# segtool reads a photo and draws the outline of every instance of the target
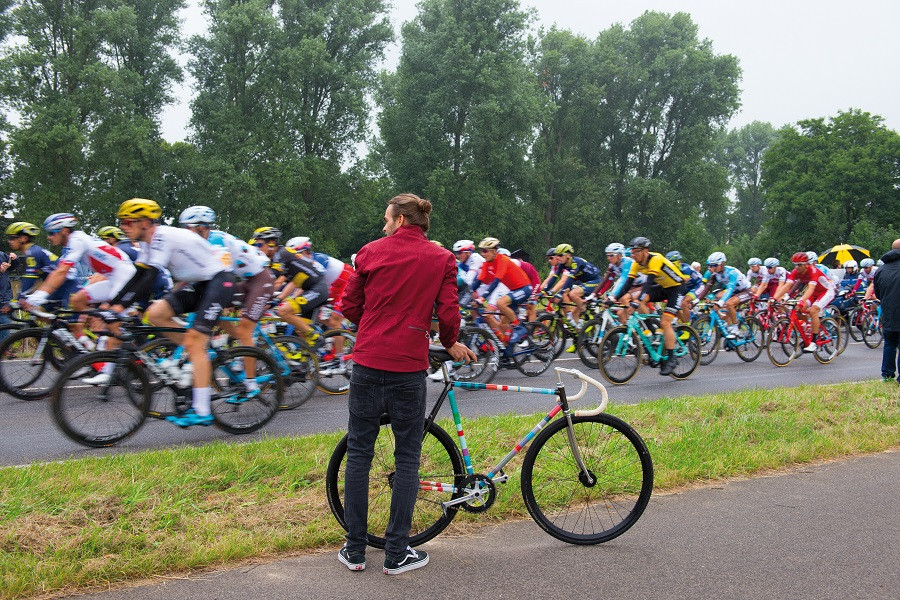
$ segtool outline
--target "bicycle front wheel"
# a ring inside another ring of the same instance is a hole
[[[443,508],[442,503],[459,496],[460,492],[440,491],[431,489],[439,486],[425,484],[429,482],[451,485],[457,490],[461,489],[466,474],[461,456],[451,437],[438,425],[430,423],[426,429],[422,446],[419,472],[420,486],[414,509],[410,534],[410,545],[414,546],[422,544],[434,538],[450,524],[457,511],[456,507]],[[394,476],[394,439],[388,418],[385,414],[376,440],[369,478],[367,535],[369,545],[378,548],[385,548],[384,533],[388,523]],[[346,530],[347,526],[344,516],[344,498],[347,444],[346,434],[337,445],[331,456],[326,475],[326,495],[332,512],[339,524]]]
[[[866,316],[863,326],[862,335],[863,341],[867,347],[874,349],[878,348],[883,342],[883,334],[879,319],[873,312]]]
[[[793,327],[789,319],[782,318],[771,327],[767,347],[767,351],[770,359],[773,364],[780,367],[788,365],[799,353],[799,336],[797,332]]]
[[[546,371],[555,358],[554,338],[550,331],[541,322],[529,322],[522,325],[528,329],[527,335],[513,345],[511,349],[512,359],[517,369],[522,373],[528,376],[538,376]]]
[[[318,362],[318,371],[316,375],[316,383],[319,390],[331,395],[340,395],[348,392],[353,365],[352,356],[355,343],[355,334],[348,330],[335,329],[324,332],[314,346]]]
[[[490,335],[482,328],[475,326],[465,326],[460,330],[458,341],[471,350],[477,357],[476,361],[454,367],[455,378],[460,381],[470,382],[489,383],[497,373],[499,364],[499,348]]]
[[[318,362],[316,355],[301,338],[291,335],[277,336],[273,341],[275,347],[264,346],[261,350],[273,354],[273,360],[282,367],[282,374],[285,389],[283,400],[279,406],[279,410],[288,410],[299,407],[306,403],[315,391],[317,383]],[[275,352],[280,353],[279,358],[274,356]],[[284,367],[288,367],[288,372],[284,373]]]
[[[854,341],[858,342],[863,341],[863,328],[862,324],[863,320],[863,312],[861,307],[856,307],[847,312],[847,322],[849,335]]]
[[[61,369],[67,358],[71,356],[57,336],[43,328],[26,328],[14,332],[7,336],[0,345],[0,388],[19,399],[26,400],[38,400],[48,396],[56,374],[55,370]]]
[[[606,542],[622,534],[637,522],[649,502],[653,486],[653,468],[651,456],[643,440],[632,427],[617,417],[603,413],[587,417],[572,417],[572,434],[587,473],[581,472],[571,445],[566,418],[558,419],[545,428],[535,439],[523,462],[521,481],[522,495],[529,513],[539,526],[552,536],[568,543],[585,545]]]
[[[698,334],[701,346],[701,355],[700,364],[705,365],[711,364],[715,359],[719,351],[720,339],[720,334],[714,325],[713,325],[709,316],[702,316],[692,325]]]
[[[756,317],[750,316],[744,319],[740,324],[740,332],[744,343],[736,346],[736,352],[741,359],[746,362],[753,362],[759,357],[765,344],[765,333],[759,320]]]
[[[83,355],[70,361],[62,371],[51,389],[51,412],[55,422],[65,435],[77,443],[90,447],[103,447],[113,445],[133,434],[145,421],[150,406],[151,386],[145,369],[133,360],[118,363],[118,352],[104,351]],[[94,372],[92,364],[106,362],[115,364],[108,383],[96,386],[85,384],[81,380]]]
[[[825,341],[820,344],[817,343],[814,355],[817,361],[823,364],[831,363],[839,353],[840,343],[840,327],[835,319],[829,317],[821,319],[819,337],[820,339],[824,338]]]
[[[677,379],[685,379],[693,373],[701,362],[701,342],[698,334],[692,327],[685,325],[679,325],[675,326],[676,342],[674,352],[677,363],[675,369],[670,376]]]
[[[558,358],[562,353],[566,347],[568,336],[562,320],[558,314],[546,311],[541,311],[537,316],[535,320],[545,326],[552,337],[554,349],[554,358]]]
[[[283,402],[283,380],[278,366],[270,356],[252,347],[242,346],[220,352],[212,363],[212,413],[217,427],[231,434],[244,434],[256,431],[272,419]],[[245,359],[254,360],[259,394],[249,394],[245,384]]]
[[[598,356],[600,347],[600,343],[605,333],[605,329],[603,327],[604,319],[598,318],[586,322],[579,333],[576,346],[578,355],[582,363],[589,368],[598,368]]]

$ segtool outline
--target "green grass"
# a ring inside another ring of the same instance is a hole
[[[324,477],[330,453],[341,434],[325,434],[232,445],[221,443],[0,470],[0,599],[101,585],[133,578],[224,564],[253,556],[267,556],[340,543],[342,532],[330,514],[324,492]],[[900,411],[897,385],[866,382],[831,386],[814,386],[666,399],[630,406],[611,405],[610,411],[632,424],[647,442],[654,460],[657,491],[705,480],[739,476],[814,460],[884,450],[900,443]],[[463,421],[477,471],[495,463],[539,420],[537,416],[504,415]],[[463,530],[476,524],[528,516],[519,494],[518,459],[512,462],[510,483],[499,488],[497,503],[484,515],[459,514],[451,529]]]

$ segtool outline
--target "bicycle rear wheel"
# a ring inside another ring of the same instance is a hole
[[[754,316],[744,317],[744,321],[740,323],[739,329],[743,339],[743,343],[736,346],[736,352],[741,359],[746,362],[753,362],[759,357],[765,344],[765,333],[759,320]]]
[[[857,342],[863,341],[863,326],[862,328],[863,315],[861,307],[855,307],[847,313],[848,332],[850,337]]]
[[[278,366],[270,356],[254,348],[243,346],[221,351],[212,363],[212,413],[217,427],[231,434],[244,434],[256,431],[272,419],[283,401],[283,382]],[[259,394],[250,397],[245,385],[244,358],[255,359],[257,384],[259,388]]]
[[[862,332],[863,341],[867,347],[874,349],[879,347],[883,341],[883,334],[879,319],[873,311],[864,320]]]
[[[558,314],[546,311],[543,311],[537,314],[536,320],[545,326],[552,337],[554,349],[554,358],[558,358],[565,349],[568,337],[565,326],[561,318]]]
[[[275,348],[267,346],[260,349],[268,353],[281,352],[280,360],[290,368],[288,373],[281,372],[285,389],[282,403],[277,407],[281,410],[288,410],[299,407],[306,403],[315,391],[317,384],[318,361],[315,354],[301,338],[291,335],[277,336],[273,341]],[[272,356],[277,365],[281,363]]]
[[[628,334],[628,327],[620,325],[608,330],[601,341],[598,357],[598,366],[600,371],[607,380],[614,384],[624,384],[633,378],[638,371],[642,363],[641,350],[641,341],[635,332]],[[621,338],[628,335],[627,340]]]
[[[718,353],[720,344],[720,335],[717,329],[713,325],[709,316],[704,316],[696,320],[693,326],[699,336],[701,353],[700,364],[707,365],[711,364],[715,359]]]
[[[517,369],[522,373],[528,376],[538,376],[547,370],[556,356],[553,337],[549,330],[540,322],[530,322],[522,324],[528,331],[527,335],[511,346],[510,351],[512,359]]]
[[[842,354],[846,348],[849,342],[849,327],[845,318],[838,314],[838,316],[832,317],[837,323],[840,334],[838,349],[838,355]]]
[[[459,491],[466,474],[461,455],[452,438],[438,425],[429,422],[423,440],[419,473],[420,487],[414,509],[410,534],[410,545],[414,546],[422,544],[434,538],[450,524],[457,511],[456,507],[443,508],[441,503],[460,496],[460,492],[437,491],[423,488],[422,482],[434,482],[453,485]],[[368,545],[378,548],[385,548],[384,534],[389,519],[394,473],[394,440],[388,416],[382,415],[382,424],[375,444],[374,455],[369,476]],[[347,526],[344,517],[344,497],[347,447],[346,434],[337,445],[331,456],[326,475],[326,495],[332,512],[339,524],[346,530]]]
[[[489,383],[497,373],[499,364],[499,350],[498,346],[489,334],[482,328],[475,326],[467,326],[462,328],[458,337],[458,341],[466,346],[476,355],[477,359],[471,363],[454,366],[455,378],[460,381],[470,382]]]
[[[582,363],[589,368],[599,368],[598,363],[598,356],[600,347],[600,343],[605,333],[603,327],[604,319],[598,318],[586,322],[582,328],[576,343],[578,355]]]
[[[587,477],[581,472],[570,444],[566,418],[557,419],[538,434],[523,461],[521,480],[522,495],[528,510],[535,522],[550,535],[568,543],[585,545],[606,542],[622,534],[637,522],[649,502],[653,487],[653,463],[645,443],[633,428],[617,417],[603,413],[593,416],[572,418],[572,431],[577,449],[588,472]]]
[[[685,379],[693,373],[701,362],[701,345],[699,336],[695,330],[689,326],[685,325],[677,325],[675,328],[676,340],[675,353],[677,362],[675,369],[670,376],[677,379]],[[683,339],[686,334],[687,338]]]
[[[352,356],[355,339],[355,335],[352,331],[335,329],[323,332],[314,347],[318,362],[318,369],[316,377],[316,383],[318,388],[328,394],[335,395],[343,394],[348,392],[353,365]]]
[[[84,355],[71,360],[59,375],[51,391],[51,413],[55,422],[65,435],[77,443],[90,447],[111,446],[132,435],[145,421],[150,405],[151,387],[146,371],[137,361],[129,360],[118,364],[119,353],[113,351],[103,351]],[[107,384],[95,386],[85,384],[80,380],[93,370],[90,365],[100,362],[116,363]]]
[[[773,364],[780,367],[788,365],[799,353],[799,334],[792,326],[790,320],[786,318],[782,318],[775,322],[770,329],[767,351],[770,359]]]

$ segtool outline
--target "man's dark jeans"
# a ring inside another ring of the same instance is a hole
[[[897,373],[897,363],[898,343],[900,343],[900,331],[895,331],[883,330],[884,344],[882,365],[881,369],[882,377],[893,377],[897,374],[898,382],[900,382],[900,374]]]
[[[349,416],[344,498],[345,519],[348,529],[346,546],[350,554],[364,553],[366,546],[369,474],[374,453],[374,445],[380,429],[381,414],[387,413],[390,418],[395,447],[394,451],[395,469],[389,519],[385,534],[387,559],[398,560],[404,555],[408,544],[414,505],[418,494],[420,456],[423,437],[426,396],[425,371],[398,373],[372,369],[356,364],[352,371],[349,395]]]

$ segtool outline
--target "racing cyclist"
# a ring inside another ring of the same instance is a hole
[[[735,338],[740,334],[737,322],[736,307],[751,300],[750,284],[745,275],[736,268],[725,264],[727,259],[723,252],[714,252],[707,259],[707,270],[703,277],[703,285],[696,291],[696,298],[701,299],[717,285],[721,285],[722,289],[717,294],[716,305],[727,310],[725,320],[728,326],[726,336],[729,340]]]
[[[620,243],[611,243],[606,248],[606,254],[609,264],[607,271],[607,276],[611,282],[611,288],[607,295],[607,302],[611,304],[618,303],[625,305],[625,308],[619,311],[619,321],[625,326],[634,309],[630,305],[631,301],[637,299],[644,284],[647,276],[643,273],[638,273],[634,278],[630,276],[635,261],[631,256],[631,250]]]
[[[21,279],[20,297],[28,294],[32,289],[37,290],[36,285],[45,280],[47,276],[55,270],[58,256],[41,247],[33,242],[39,233],[38,227],[29,222],[14,222],[7,227],[6,232],[8,244],[13,251],[10,255],[11,268],[18,271],[20,265],[24,263],[24,269]],[[71,293],[75,291],[76,283],[68,279],[53,295],[49,300],[66,304]]]
[[[585,259],[574,255],[574,249],[570,244],[562,243],[555,248],[557,263],[553,271],[559,279],[551,291],[554,295],[560,292],[571,278],[573,284],[568,293],[569,300],[575,304],[572,314],[572,323],[580,326],[581,317],[585,310],[584,298],[594,293],[602,279],[599,268]]]
[[[797,252],[791,257],[795,269],[788,274],[785,282],[778,286],[775,296],[776,300],[784,297],[793,289],[797,289],[801,285],[806,284],[806,288],[798,302],[798,310],[801,319],[806,320],[804,312],[808,312],[812,327],[812,338],[809,344],[803,348],[803,352],[814,352],[816,348],[816,340],[820,327],[820,314],[833,299],[835,295],[835,282],[817,266],[809,263],[809,259],[805,252]]]
[[[481,240],[478,245],[479,251],[485,261],[479,274],[470,286],[473,292],[473,299],[477,300],[479,296],[478,290],[483,285],[489,285],[483,296],[488,297],[502,282],[510,291],[497,299],[496,304],[501,313],[499,336],[502,342],[508,343],[512,335],[512,328],[519,326],[519,320],[516,311],[519,305],[527,301],[531,294],[531,282],[526,273],[507,256],[499,253],[500,241],[492,237],[488,237]]]

